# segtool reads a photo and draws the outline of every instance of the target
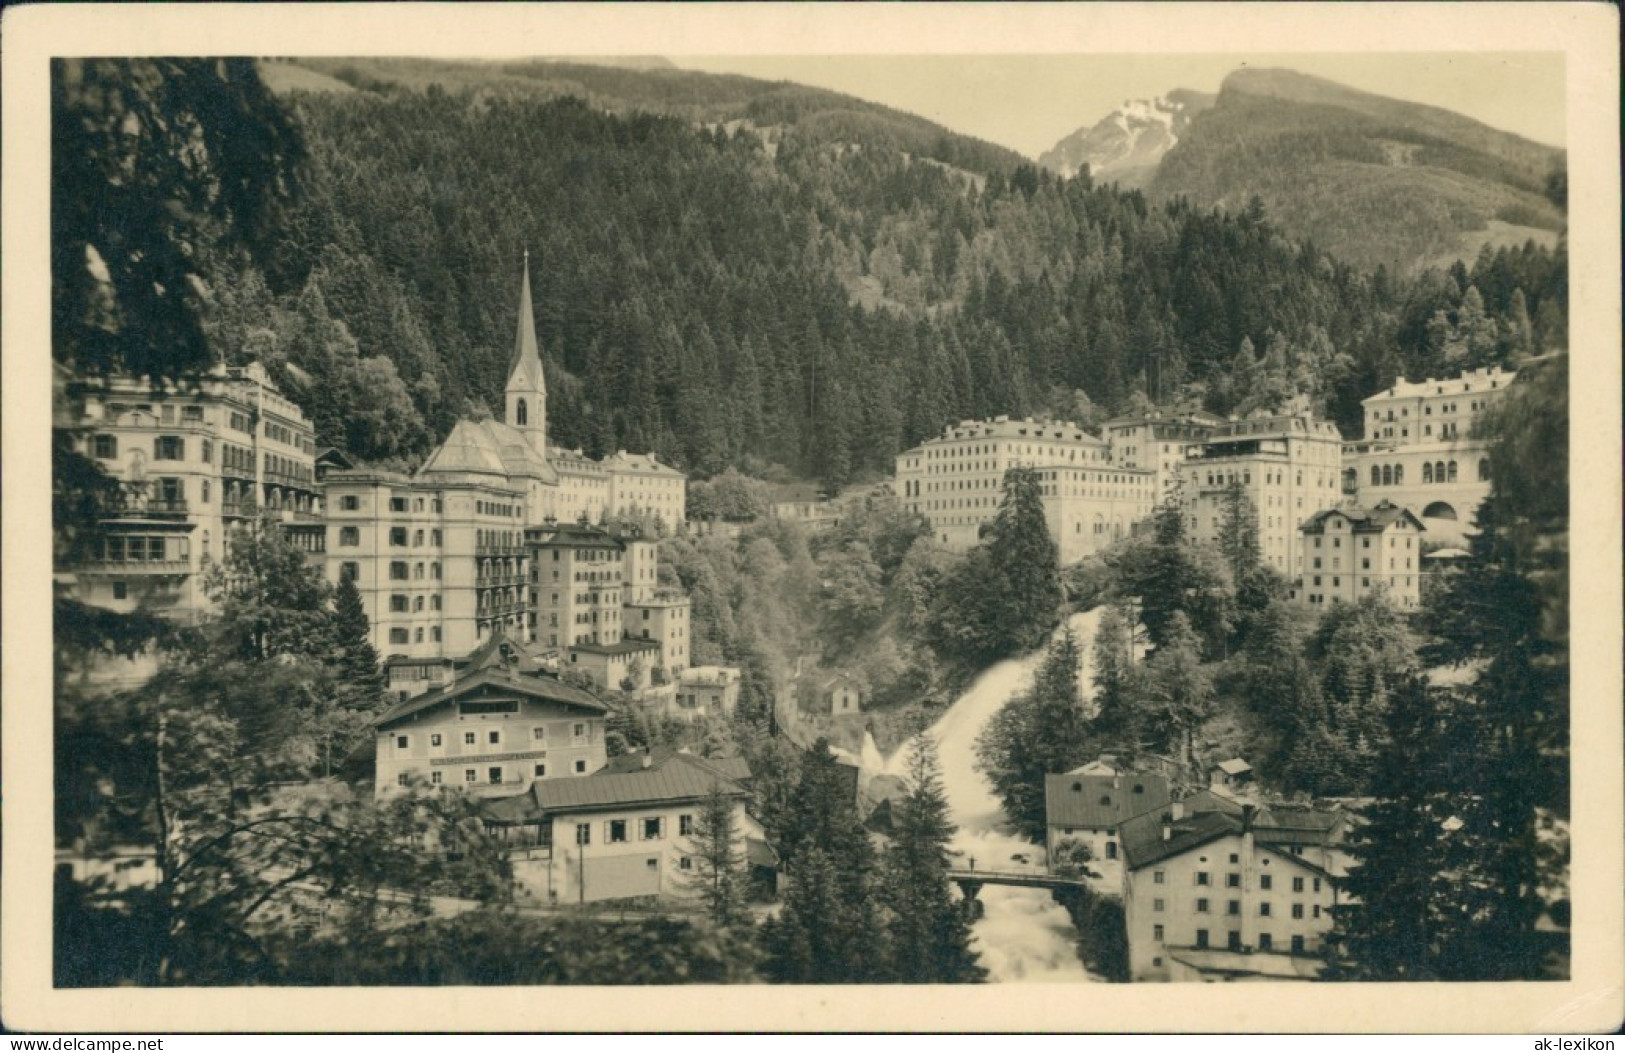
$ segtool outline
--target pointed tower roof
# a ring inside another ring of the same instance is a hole
[[[536,336],[528,267],[528,250],[525,255],[518,313],[515,349],[510,365],[509,387],[521,386],[527,390],[538,390],[545,387],[538,342]]]

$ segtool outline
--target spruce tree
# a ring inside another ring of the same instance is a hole
[[[332,672],[348,704],[356,708],[371,709],[381,701],[384,681],[377,652],[370,640],[370,626],[359,591],[352,579],[345,575],[335,589],[331,627],[333,650]]]
[[[947,873],[949,866],[947,847],[955,829],[950,820],[935,741],[923,731],[910,740],[907,793],[896,803],[894,843],[887,855],[885,897],[891,910],[890,933],[896,980],[912,983],[978,982],[986,976],[970,946],[968,917],[955,899]]]
[[[1133,613],[1124,604],[1114,603],[1104,609],[1097,628],[1093,648],[1093,684],[1095,691],[1095,719],[1109,723],[1121,716],[1126,701],[1125,692],[1133,667]]]
[[[1026,652],[1042,644],[1056,624],[1058,609],[1063,596],[1059,574],[1057,545],[1050,535],[1043,504],[1039,472],[1030,468],[1011,468],[1005,473],[1003,498],[991,528],[988,543],[989,564],[997,571],[993,583],[1000,620],[1007,628],[1006,653]]]
[[[988,777],[1011,824],[1027,838],[1042,842],[1046,829],[1044,776],[1067,771],[1086,760],[1093,744],[1089,724],[1083,715],[1078,675],[1081,652],[1074,634],[1068,630],[1051,646],[1029,692],[1013,698],[988,722],[976,743],[977,770]]]
[[[801,755],[795,793],[780,814],[775,839],[787,882],[783,910],[774,924],[764,929],[763,942],[769,960],[766,971],[781,982],[878,982],[889,974],[878,901],[876,855],[857,813],[855,783],[831,753],[827,740],[821,739]]]

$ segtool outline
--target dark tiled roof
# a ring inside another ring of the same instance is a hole
[[[660,641],[635,638],[627,638],[612,644],[601,644],[581,643],[569,645],[569,650],[586,654],[621,655],[660,650],[661,645]]]
[[[1307,533],[1323,532],[1325,523],[1332,515],[1350,519],[1355,533],[1380,533],[1399,520],[1408,519],[1419,531],[1426,528],[1417,517],[1406,508],[1394,505],[1385,500],[1370,508],[1347,506],[1321,510],[1306,518],[1300,529]]]
[[[559,524],[550,528],[535,529],[534,535],[526,538],[530,543],[546,547],[597,547],[620,548],[622,543],[620,539],[603,528],[580,524]]]
[[[1136,869],[1182,853],[1227,835],[1240,832],[1240,820],[1220,812],[1206,812],[1174,821],[1170,824],[1171,838],[1162,840],[1162,811],[1153,811],[1126,822],[1118,831],[1128,869]]]
[[[1051,774],[1045,780],[1047,822],[1049,826],[1099,828],[1116,828],[1132,817],[1152,809],[1160,809],[1171,801],[1167,777],[1159,775],[1097,775]]]
[[[722,777],[715,769],[685,754],[674,754],[662,761],[630,771],[618,771],[607,768],[587,777],[536,780],[531,787],[531,795],[540,811],[552,813],[611,809],[642,804],[659,804],[702,799],[717,785],[729,796],[743,796],[746,791],[734,781]]]
[[[1129,869],[1136,869],[1185,852],[1223,836],[1243,833],[1242,805],[1220,794],[1204,791],[1177,803],[1184,817],[1169,821],[1170,838],[1162,839],[1164,816],[1172,813],[1175,805],[1138,815],[1123,824],[1118,834]],[[1259,809],[1254,813],[1252,828],[1255,838],[1265,845],[1324,845],[1334,842],[1346,818],[1346,813],[1290,806]],[[1284,857],[1319,873],[1325,872],[1311,863],[1291,855]]]
[[[378,717],[374,724],[382,729],[404,718],[442,704],[449,704],[474,690],[488,686],[525,698],[556,702],[601,713],[607,712],[608,707],[593,695],[546,674],[525,674],[499,667],[473,670],[449,684],[393,706]]]

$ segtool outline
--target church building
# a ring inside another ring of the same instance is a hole
[[[598,514],[635,511],[614,506],[615,492],[645,493],[654,454],[640,455],[630,476],[618,487],[619,462],[595,462],[577,452],[550,450],[547,431],[547,388],[535,326],[527,262],[522,276],[514,350],[507,379],[503,420],[461,420],[413,475],[364,468],[332,470],[324,478],[328,508],[327,571],[331,581],[355,580],[371,623],[374,645],[383,657],[435,658],[466,655],[499,630],[512,640],[531,642],[535,623],[526,584],[530,576],[524,530]],[[680,520],[687,482],[680,472],[660,464],[669,504]]]

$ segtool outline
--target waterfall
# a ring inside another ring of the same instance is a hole
[[[939,749],[950,816],[958,829],[949,847],[960,854],[955,863],[986,869],[1021,866],[1018,855],[1035,865],[1044,862],[1044,848],[1007,831],[1000,806],[985,778],[975,770],[975,741],[985,724],[1010,699],[1029,687],[1045,652],[1041,651],[1001,662],[984,671],[929,730]],[[987,885],[979,893],[986,911],[973,927],[974,945],[993,981],[1087,981],[1092,979],[1076,956],[1076,934],[1065,910],[1053,902],[1048,891]],[[906,775],[908,745],[900,748],[884,759],[867,733],[861,750],[865,774]],[[1090,645],[1101,613],[1100,609],[1073,616],[1069,623],[1085,656],[1082,674],[1087,685]]]

